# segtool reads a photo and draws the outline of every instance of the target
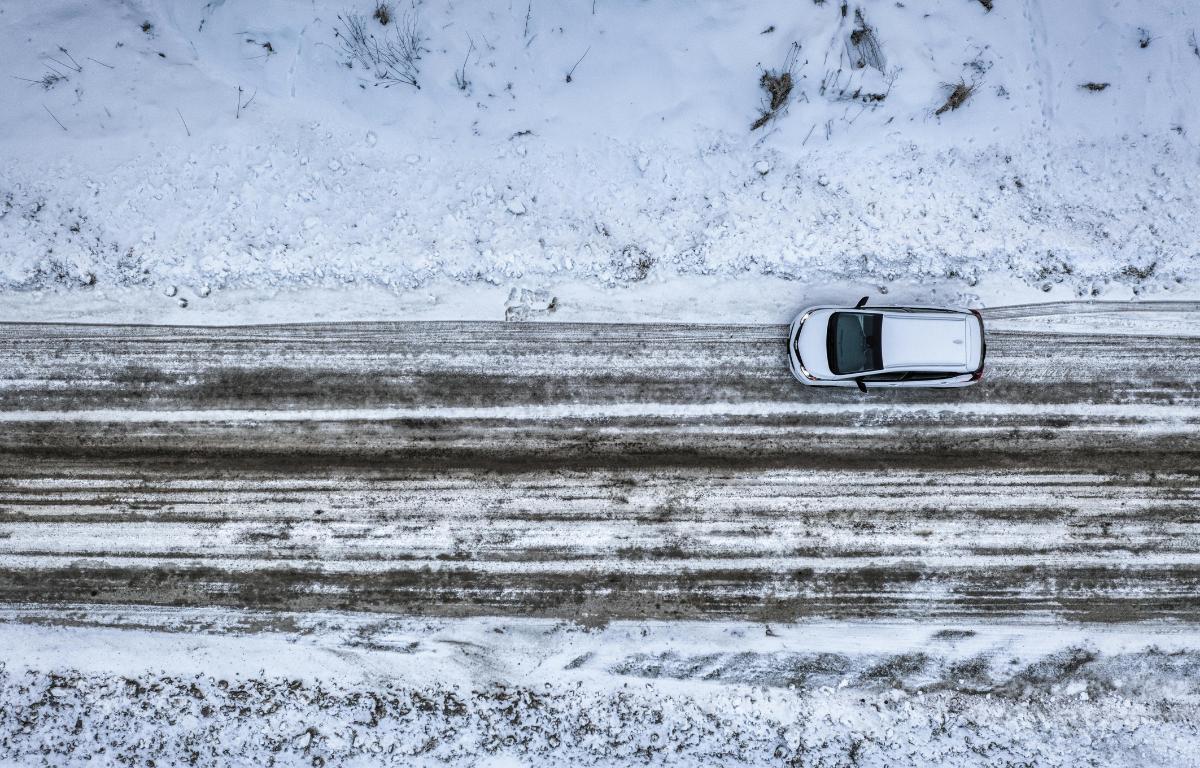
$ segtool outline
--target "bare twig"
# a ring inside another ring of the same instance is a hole
[[[585,51],[585,52],[575,64],[571,68],[566,75],[565,81],[570,84],[573,80],[573,74],[576,69],[590,51],[590,45]]]
[[[532,0],[529,0],[525,21],[523,37],[528,38],[529,34],[529,26],[531,17],[532,5]]]
[[[64,124],[60,121],[43,103],[43,107],[45,110],[64,131],[68,130]]]
[[[105,63],[94,58],[89,56],[88,59],[107,68],[111,69],[115,69],[115,67],[111,65]]]
[[[179,109],[177,108],[177,112],[188,136],[191,137],[190,131]]]
[[[861,85],[852,90],[848,90],[854,82],[852,74],[845,87],[835,88],[831,94],[832,99],[836,101],[857,102],[874,107],[885,101],[889,97],[895,81],[901,70],[897,68],[886,73],[884,77],[887,87],[881,92],[864,92]]]
[[[76,63],[70,65],[63,62],[56,58],[47,56],[46,58],[65,68],[77,72],[81,72],[82,68]],[[71,62],[74,62],[73,58]]]
[[[242,103],[241,98],[243,91],[242,87],[239,84],[237,91],[237,107],[235,115],[235,119],[240,119],[240,112]]]
[[[475,45],[470,35],[468,35],[470,45],[464,59],[461,69],[455,73],[456,84],[459,90],[465,91],[470,84],[466,77],[466,69],[471,53],[475,50]]]
[[[55,74],[65,79],[67,75],[57,69],[52,65],[46,62],[45,67],[50,70]]]
[[[59,46],[58,50],[70,59],[75,66],[77,72],[81,72],[82,68],[73,58],[69,53],[65,47]]]

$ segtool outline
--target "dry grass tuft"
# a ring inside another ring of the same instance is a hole
[[[32,85],[40,86],[44,90],[49,91],[60,83],[68,81],[68,77],[60,73],[52,71],[47,71],[40,79],[34,79],[17,76],[13,76],[14,78],[28,83]],[[1,218],[3,213],[0,213]]]
[[[987,12],[993,11],[993,0],[978,0],[980,4],[984,7]]]
[[[373,16],[381,25],[386,26],[392,21],[392,10],[390,5],[385,2],[377,2],[373,12]]]
[[[62,82],[66,82],[68,78],[61,74],[54,72],[48,72],[36,83],[46,90],[50,90],[58,84]]]
[[[953,85],[951,91],[944,104],[935,111],[934,115],[940,115],[948,111],[957,110],[965,104],[975,92],[978,87],[974,84],[969,85],[961,79],[957,84]],[[951,87],[948,83],[945,87]]]
[[[867,23],[861,9],[856,9],[854,14],[855,22],[854,27],[849,37],[849,51],[851,55],[851,63],[857,69],[871,67],[884,74],[886,67],[886,60],[874,28]]]
[[[751,130],[757,130],[776,118],[787,105],[791,95],[794,84],[793,72],[799,48],[798,43],[793,43],[782,67],[778,70],[765,70],[760,77],[759,84],[766,94],[765,103],[758,118],[751,125]]]
[[[1144,266],[1128,265],[1121,270],[1121,275],[1138,280],[1146,280],[1154,274],[1157,268],[1157,263],[1156,261]]]
[[[791,72],[774,73],[770,72],[764,72],[760,80],[760,86],[769,94],[769,110],[774,111],[781,109],[787,102],[790,96],[793,85]]]
[[[773,119],[787,102],[793,86],[793,80],[790,72],[777,73],[770,71],[765,71],[760,78],[760,86],[768,93],[768,105],[757,119],[751,124],[751,130],[755,130],[764,126],[768,122]]]
[[[349,14],[345,17],[337,16],[343,27],[334,30],[348,59],[348,67],[356,64],[373,75],[379,85],[386,87],[396,84],[404,84],[419,89],[418,78],[423,39],[419,30],[419,24],[415,11],[398,19],[377,37],[369,31],[367,18],[357,14]]]
[[[1080,85],[1080,88],[1088,91],[1097,92],[1103,91],[1109,87],[1111,83],[1105,82],[1088,82]]]

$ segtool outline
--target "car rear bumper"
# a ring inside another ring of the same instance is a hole
[[[972,309],[971,312],[977,320],[979,325],[980,351],[978,368],[971,375],[970,383],[975,383],[983,378],[986,361],[986,338],[985,327],[982,315],[980,311]]]

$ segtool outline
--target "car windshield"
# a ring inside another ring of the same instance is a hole
[[[880,315],[855,312],[839,312],[832,315],[828,328],[827,346],[830,368],[833,373],[839,375],[878,370],[882,368],[880,333],[882,319]]]

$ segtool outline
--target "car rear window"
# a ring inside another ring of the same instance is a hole
[[[883,318],[876,314],[852,312],[837,312],[832,315],[828,328],[827,347],[831,372],[839,375],[878,370],[882,368],[880,333]]]

